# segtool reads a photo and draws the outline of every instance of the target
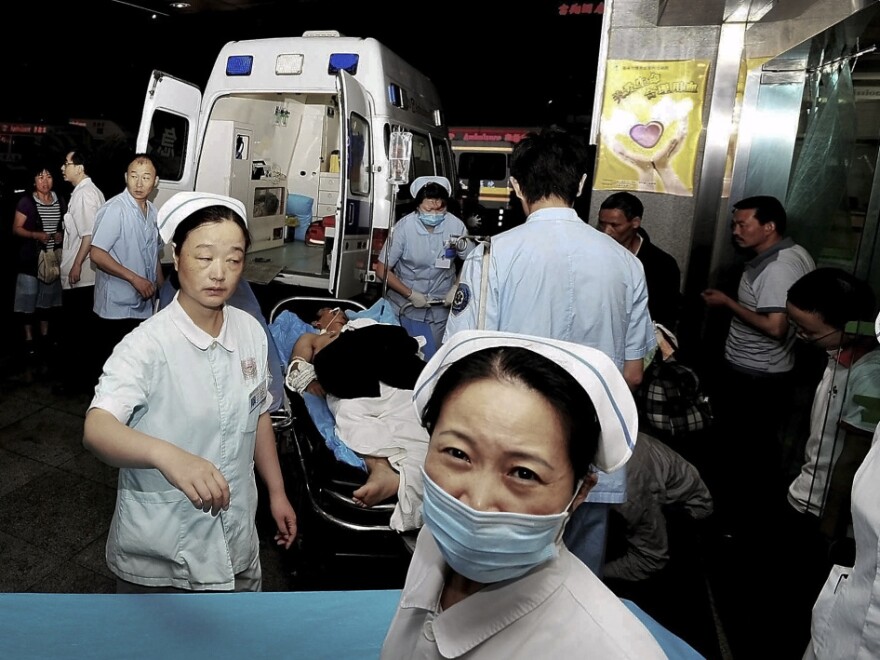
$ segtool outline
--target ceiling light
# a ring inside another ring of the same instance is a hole
[[[176,9],[185,9],[190,7],[192,3],[186,2],[173,2],[169,3],[170,7]]]

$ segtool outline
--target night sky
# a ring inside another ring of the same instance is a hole
[[[44,3],[32,3],[23,18],[21,39],[11,39],[9,22],[0,48],[7,70],[0,121],[65,122],[71,117],[106,118],[136,131],[151,69],[155,68],[203,87],[219,48],[229,40],[298,35],[308,29],[336,29],[346,35],[377,38],[429,76],[439,88],[450,125],[537,126],[585,119],[591,113],[601,15],[560,15],[561,0],[532,0],[525,2],[377,2],[345,0],[304,0],[279,3],[279,9],[226,12],[152,20],[149,13],[105,0],[91,0],[52,9]]]

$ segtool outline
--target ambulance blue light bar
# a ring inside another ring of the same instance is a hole
[[[249,55],[236,55],[227,57],[226,75],[231,76],[246,76],[251,75],[253,63],[253,56]]]
[[[352,75],[356,74],[360,55],[352,53],[332,53],[329,60],[328,74],[333,75],[342,70]]]

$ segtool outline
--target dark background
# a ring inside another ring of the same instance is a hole
[[[571,5],[561,0],[529,0],[517,3],[452,0],[445,2],[371,2],[347,0],[290,0],[259,4],[258,8],[229,11],[208,11],[165,17],[124,3],[107,0],[82,0],[60,6],[33,2],[16,9],[16,21],[8,20],[0,51],[7,70],[0,121],[64,123],[71,117],[106,118],[136,132],[150,71],[155,68],[203,87],[221,45],[231,40],[300,35],[307,29],[335,29],[347,36],[375,37],[429,76],[439,88],[450,126],[536,126],[554,123],[586,123],[591,112],[602,14],[563,14]],[[151,0],[146,4],[171,12],[160,2]]]

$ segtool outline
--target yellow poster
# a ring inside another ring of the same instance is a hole
[[[696,156],[702,128],[703,101],[709,60],[667,61],[610,60],[607,64],[606,79],[600,127],[599,155],[593,188],[603,190],[630,190],[692,196]]]

